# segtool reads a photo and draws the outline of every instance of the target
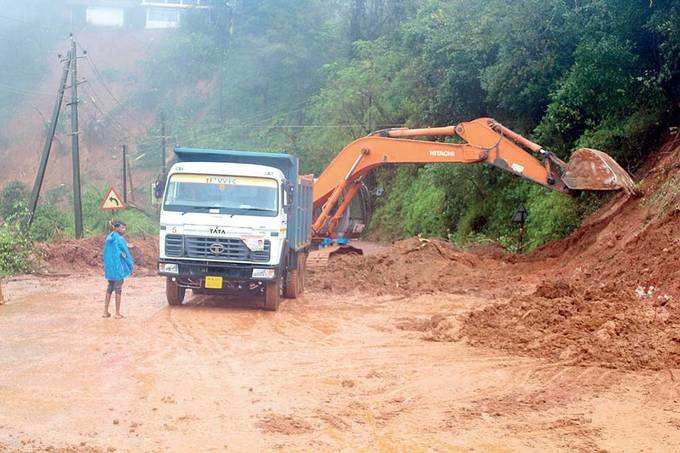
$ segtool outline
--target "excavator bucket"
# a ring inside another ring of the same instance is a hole
[[[631,195],[636,195],[635,185],[629,174],[612,158],[605,153],[597,150],[586,148],[580,148],[575,151],[566,165],[563,172],[562,179],[568,188],[574,190],[592,190],[599,191],[622,190]]]
[[[318,268],[327,266],[329,260],[333,257],[341,255],[352,254],[363,255],[363,251],[361,249],[348,245],[339,245],[331,246],[312,251],[309,256],[307,261],[308,267]]]

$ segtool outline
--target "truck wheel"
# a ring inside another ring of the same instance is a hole
[[[282,279],[278,278],[274,280],[265,283],[265,294],[264,309],[268,311],[276,311],[278,308],[280,303],[281,289],[281,280]]]
[[[176,306],[181,305],[184,299],[186,291],[186,288],[179,287],[175,281],[168,277],[166,280],[166,297],[168,304],[172,306]]]
[[[286,274],[286,280],[284,286],[284,297],[293,299],[297,298],[300,293],[300,286],[299,273],[297,269],[290,269]]]

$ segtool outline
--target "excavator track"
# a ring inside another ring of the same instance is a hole
[[[350,254],[363,255],[363,250],[349,245],[338,245],[336,246],[331,246],[322,248],[311,252],[307,260],[307,266],[311,268],[322,268],[327,266],[332,258],[337,256]]]

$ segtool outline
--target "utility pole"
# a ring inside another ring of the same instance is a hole
[[[83,235],[82,204],[81,195],[80,167],[79,156],[78,103],[77,88],[78,84],[77,75],[77,51],[75,38],[71,35],[70,69],[71,75],[71,133],[72,155],[73,196],[74,207],[75,235],[76,239],[81,239]]]
[[[57,126],[65,89],[70,67],[70,50],[65,62],[54,106],[48,133],[47,133],[38,169],[32,190],[29,209],[28,228],[32,224],[37,206],[42,185],[53,141]]]
[[[122,169],[122,177],[123,197],[123,201],[126,205],[127,203],[127,149],[126,145],[122,145],[122,158],[123,162]]]
[[[166,174],[166,131],[165,116],[164,112],[161,112],[161,133],[162,137],[161,150],[161,159],[162,179],[165,180]]]
[[[130,199],[133,204],[135,201],[134,192],[134,188],[132,176],[132,172],[130,163],[129,156],[127,156],[128,158],[126,162],[127,170],[127,175],[129,183],[129,187]]]

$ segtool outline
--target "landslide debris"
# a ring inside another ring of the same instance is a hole
[[[591,216],[569,237],[548,244],[525,256],[517,257],[493,249],[473,248],[464,252],[446,241],[414,238],[401,241],[374,256],[345,256],[329,261],[329,267],[312,274],[312,286],[335,293],[359,291],[377,295],[394,294],[411,295],[436,292],[482,295],[496,294],[510,299],[458,317],[436,315],[416,326],[404,325],[399,328],[424,331],[423,339],[431,341],[458,341],[463,338],[474,345],[496,348],[518,354],[545,358],[575,364],[592,364],[621,369],[660,369],[680,367],[680,134],[675,134],[649,160],[638,176],[641,197],[618,194]],[[538,283],[521,294],[524,284]]]
[[[520,261],[550,270],[562,278],[544,281],[533,293],[470,313],[465,317],[461,331],[471,344],[502,349],[515,353],[575,363],[590,363],[613,368],[634,369],[680,368],[680,135],[670,140],[652,157],[644,170],[641,184],[642,198],[631,198],[619,195],[597,212],[569,237],[547,245]]]
[[[680,134],[676,134],[663,145],[658,152],[653,154],[641,172],[643,177],[640,183],[641,198],[632,198],[620,194],[588,218],[583,225],[565,239],[547,244],[520,260],[526,263],[547,268],[556,267],[573,281],[588,285],[612,284],[625,288],[647,287],[652,286],[658,291],[680,299]]]
[[[633,290],[611,285],[596,289],[577,287],[560,280],[542,284],[530,295],[512,298],[509,302],[490,306],[466,315],[461,331],[471,345],[492,347],[523,355],[549,358],[576,364],[595,364],[606,367],[629,369],[659,369],[680,367],[680,303],[663,295],[640,296]]]
[[[38,260],[38,267],[41,272],[47,274],[73,274],[99,272],[103,266],[103,260],[102,255],[105,236],[101,235],[77,240],[68,240],[51,243],[40,243],[36,245],[36,256]],[[158,255],[158,238],[154,236],[141,235],[126,238],[135,262],[135,273],[140,274],[155,273]]]
[[[517,277],[511,272],[498,273],[490,280],[489,275],[493,270],[510,266],[506,262],[495,259],[483,253],[478,254],[465,251],[444,240],[414,237],[396,242],[391,246],[373,255],[342,255],[331,259],[326,267],[321,269],[309,269],[308,275],[310,286],[316,290],[340,294],[359,292],[377,295],[413,295],[440,292],[455,294],[476,293],[493,297],[502,296],[506,297],[517,292]]]

